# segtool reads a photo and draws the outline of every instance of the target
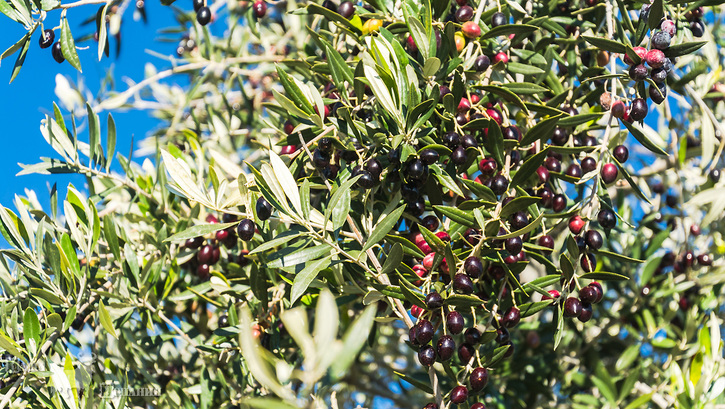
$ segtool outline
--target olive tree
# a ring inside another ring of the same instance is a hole
[[[145,78],[89,99],[82,85],[67,87],[40,123],[40,135],[56,154],[22,166],[20,173],[85,175],[85,184],[47,192],[28,192],[10,207],[0,206],[0,230],[10,247],[0,252],[2,380],[0,407],[351,408],[355,407],[446,408],[626,407],[702,408],[725,403],[722,334],[725,234],[725,180],[721,181],[724,104],[722,1],[534,0],[370,0],[365,2],[161,0],[179,25],[163,32],[179,41],[176,55],[155,66],[147,63]],[[143,0],[1,0],[0,12],[28,31],[1,58],[17,55],[11,80],[20,74],[27,52],[50,52],[57,62],[81,69],[81,59],[109,58],[123,37],[122,18],[146,15]],[[152,108],[158,122],[127,157],[117,151],[114,111]],[[72,8],[85,9],[95,34],[75,37],[65,13]],[[47,15],[61,15],[59,27],[43,26]],[[42,208],[36,195],[49,195],[50,207]]]

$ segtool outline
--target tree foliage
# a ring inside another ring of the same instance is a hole
[[[348,2],[200,2],[162,1],[179,21],[171,33],[180,46],[163,67],[146,66],[146,78],[124,89],[104,89],[93,100],[82,86],[68,86],[39,129],[56,155],[23,167],[22,173],[85,175],[84,187],[68,186],[65,199],[50,191],[50,208],[43,209],[33,191],[16,200],[14,210],[0,205],[0,231],[10,246],[1,255],[2,309],[0,345],[4,353],[0,407],[256,407],[456,407],[603,407],[702,408],[724,403],[722,331],[725,180],[721,181],[723,97],[721,6],[718,1],[529,1],[479,2],[431,0]],[[52,56],[81,70],[82,58],[107,58],[122,38],[121,19],[133,13],[146,19],[144,1],[86,0],[70,3],[54,0],[0,0],[0,11],[28,32],[1,56],[18,55],[11,80],[17,76],[48,14],[62,15]],[[152,107],[159,123],[130,158],[117,151],[113,111]],[[87,9],[96,34],[75,37],[65,14],[72,7]]]

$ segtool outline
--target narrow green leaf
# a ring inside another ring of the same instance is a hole
[[[404,7],[403,9],[408,27],[411,35],[420,53],[424,60],[428,60],[431,56],[430,51],[430,42],[428,41],[428,37],[422,23],[416,17],[409,15],[407,8]]]
[[[553,304],[554,300],[544,300],[546,301],[535,302],[523,304],[519,306],[520,314],[521,318],[527,317],[533,315],[542,310]]]
[[[276,69],[285,91],[296,107],[297,107],[306,113],[311,115],[315,113],[311,103],[303,93],[298,86],[282,67],[276,65]]]
[[[379,71],[372,67],[366,65],[364,68],[365,77],[369,83],[372,90],[378,102],[384,110],[385,114],[394,119],[400,127],[404,127],[404,121],[396,103],[390,90],[383,79]]]
[[[257,300],[259,300],[262,305],[266,305],[268,302],[268,291],[267,276],[266,272],[260,270],[257,265],[253,265],[249,270],[250,282],[250,287],[253,294]]]
[[[291,290],[290,300],[290,304],[294,304],[307,290],[310,284],[322,270],[329,266],[331,258],[331,256],[314,261],[306,263],[304,269],[295,276]]]
[[[23,23],[20,16],[17,11],[10,6],[5,0],[0,0],[0,12],[1,12],[11,19],[19,23]]]
[[[31,3],[27,0],[10,0],[10,2],[14,7],[26,27],[30,27],[33,22],[31,15]]]
[[[107,119],[107,137],[106,146],[107,154],[106,171],[108,172],[110,169],[113,157],[115,153],[116,143],[116,136],[117,138],[115,121],[109,112]]]
[[[270,359],[270,353],[260,345],[260,341],[253,337],[251,329],[253,323],[251,313],[248,306],[244,305],[241,309],[240,318],[240,326],[248,330],[241,331],[239,336],[240,350],[244,358],[246,364],[255,380],[281,398],[292,401],[295,396],[291,390],[280,385],[272,367],[267,360]]]
[[[91,167],[96,160],[96,150],[98,145],[100,141],[100,124],[97,116],[88,102],[86,102],[86,106],[87,114],[89,124],[89,153]]]
[[[25,34],[16,42],[4,51],[0,56],[0,61],[12,55],[25,45],[29,40],[28,34]],[[0,0],[0,10],[3,9],[2,5],[5,4],[7,7],[7,3],[4,4],[4,0]]]
[[[588,122],[597,120],[604,115],[601,113],[586,113],[572,116],[564,117],[559,120],[558,126],[565,127],[574,127]]]
[[[402,293],[407,301],[422,308],[426,308],[423,296],[418,292],[414,285],[410,283],[401,275],[399,275],[401,284],[399,288]]]
[[[652,31],[659,27],[660,22],[664,16],[664,0],[653,0],[650,7],[647,21],[649,26]]]
[[[532,25],[524,24],[506,24],[493,28],[485,33],[480,37],[480,40],[502,36],[507,36],[511,34],[525,36],[538,30],[540,28]]]
[[[116,231],[115,224],[111,215],[106,215],[103,220],[104,236],[109,248],[117,260],[121,260],[120,248]]]
[[[90,199],[88,202],[89,211],[87,216],[91,222],[91,229],[90,233],[91,237],[91,241],[89,250],[93,253],[96,249],[96,246],[100,237],[101,233],[101,224],[97,209],[94,203]]]
[[[415,129],[419,128],[431,117],[434,112],[432,108],[435,104],[435,100],[429,99],[415,106],[412,110],[409,111],[408,116],[406,120],[406,124],[409,129]]]
[[[505,163],[505,156],[503,135],[501,130],[496,121],[490,120],[490,125],[488,129],[488,140],[487,147],[491,152],[493,157],[497,162],[499,167],[503,167]]]
[[[395,243],[388,254],[384,264],[382,268],[381,274],[389,274],[397,269],[403,259],[404,255],[403,246],[399,243]]]
[[[343,226],[350,209],[350,199],[351,201],[350,191],[352,186],[361,177],[359,175],[349,179],[336,188],[328,203],[325,213],[325,221],[329,220],[332,215],[333,229],[337,229]]]
[[[53,313],[49,315],[48,315],[46,321],[47,319],[47,327],[49,331],[51,328],[55,328],[59,332],[63,330],[63,321],[61,317],[58,313]]]
[[[522,184],[531,176],[533,175],[546,158],[548,151],[549,150],[545,149],[533,156],[527,159],[521,166],[511,179],[511,183],[509,187],[513,188]]]
[[[265,242],[259,246],[254,248],[249,254],[254,254],[261,253],[286,243],[289,242],[298,237],[301,236],[301,233],[290,230],[286,230],[273,239]]]
[[[475,227],[476,225],[475,217],[472,214],[454,207],[450,206],[434,205],[434,209],[454,221],[468,227]]]
[[[125,259],[134,278],[137,284],[139,283],[139,268],[138,259],[137,255],[129,243],[126,243],[124,247],[124,255]]]
[[[399,243],[403,246],[404,253],[417,258],[423,258],[425,255],[416,245],[406,238],[397,235],[389,234],[385,236],[387,240],[392,242]]]
[[[557,274],[550,275],[539,277],[531,281],[524,284],[522,288],[526,289],[532,284],[544,288],[554,284],[560,281],[561,276]]]
[[[549,91],[549,89],[540,85],[529,83],[508,83],[501,85],[505,88],[519,95],[531,95],[536,94],[545,93]]]
[[[327,54],[333,80],[338,90],[344,90],[348,88],[343,84],[346,82],[352,86],[354,78],[352,71],[338,51],[328,44],[327,45]]]
[[[77,315],[77,309],[75,305],[73,305],[67,310],[66,317],[64,321],[63,326],[64,330],[66,330],[71,327],[72,323],[74,322]]]
[[[22,44],[22,48],[17,58],[11,74],[11,84],[18,74],[23,64],[27,54],[30,44],[30,32],[21,39]]]
[[[608,259],[611,259],[627,263],[644,263],[644,260],[637,259],[623,255],[623,254],[612,252],[604,250],[597,250],[596,254],[604,257]]]
[[[497,203],[498,199],[491,189],[484,185],[473,180],[467,179],[460,179],[461,183],[462,183],[474,194],[481,200],[494,204]]]
[[[63,301],[55,294],[46,290],[39,288],[31,288],[30,293],[49,302],[50,303],[56,305],[62,305]]]
[[[23,335],[26,342],[29,340],[34,340],[36,351],[40,346],[40,325],[37,314],[32,308],[28,307],[24,312],[23,323]]]
[[[617,161],[616,158],[612,157],[612,160],[618,168],[619,172],[627,181],[635,194],[637,196],[642,200],[647,203],[651,205],[651,202],[647,196],[642,191],[637,183],[630,174],[624,166]]]
[[[529,114],[528,110],[526,106],[521,99],[515,92],[510,89],[506,87],[502,87],[494,85],[486,85],[486,86],[477,87],[486,91],[497,95],[503,99],[514,104],[523,110],[525,114]]]
[[[614,53],[626,54],[626,46],[622,43],[611,40],[605,38],[588,36],[582,36],[583,39],[589,43],[600,49]]]
[[[650,140],[642,130],[637,125],[628,123],[627,121],[620,121],[630,132],[644,147],[648,149],[654,153],[659,155],[668,156],[667,152]]]
[[[301,201],[298,187],[294,177],[287,166],[275,152],[271,151],[269,152],[271,165],[275,175],[281,186],[285,194],[290,201],[297,212],[301,214],[302,210]]]
[[[707,44],[707,41],[699,41],[697,42],[689,42],[678,44],[673,45],[664,51],[665,55],[669,58],[672,58],[690,54],[698,50],[706,44]]]
[[[294,409],[298,407],[284,402],[278,399],[267,397],[259,397],[257,398],[252,398],[244,399],[242,402],[243,405],[247,405],[254,409]]]
[[[562,303],[556,303],[557,309],[557,324],[555,332],[554,346],[554,350],[556,350],[561,341],[563,335],[563,331],[564,321],[563,314]]]
[[[350,31],[356,35],[361,35],[362,33],[361,27],[359,27],[355,24],[354,17],[348,20],[339,14],[325,7],[319,5],[315,3],[309,3],[306,8],[307,8],[308,12],[325,16],[328,20],[333,22],[341,27]]]
[[[598,271],[592,272],[581,275],[581,278],[587,279],[598,280],[628,280],[628,277],[617,273]]]
[[[486,367],[490,367],[495,365],[503,359],[505,354],[512,345],[504,345],[496,348],[485,356],[483,364]]]
[[[288,98],[277,91],[278,90],[273,89],[272,91],[275,101],[279,104],[282,109],[290,115],[295,116],[299,118],[309,119],[311,114],[308,113],[299,108],[295,103]]]
[[[558,121],[563,117],[563,113],[544,120],[540,121],[525,134],[520,144],[522,146],[527,146],[539,140],[545,140],[551,137],[555,128],[556,128]]]
[[[399,220],[406,207],[402,205],[379,221],[366,241],[361,252],[364,252],[385,238],[388,233]]]
[[[526,196],[519,196],[514,199],[508,203],[503,207],[499,216],[500,218],[504,219],[513,214],[521,210],[525,210],[531,205],[539,202],[542,200],[538,197]]]
[[[418,389],[424,392],[429,394],[433,394],[433,391],[430,386],[425,383],[414,378],[413,377],[398,371],[393,371],[393,373],[399,377],[404,381],[409,383]]]
[[[457,195],[462,197],[464,195],[461,189],[455,182],[451,176],[444,170],[441,169],[440,172],[433,172],[433,176],[438,180],[441,185]],[[431,165],[432,167],[436,165]]]
[[[610,387],[608,383],[601,379],[593,375],[591,378],[592,383],[598,388],[600,392],[612,405],[616,404],[616,397],[614,389]]]
[[[631,345],[627,347],[617,360],[615,366],[616,371],[621,373],[628,369],[635,360],[639,355],[639,345]]]
[[[533,65],[520,63],[516,62],[510,62],[506,64],[506,69],[512,73],[516,74],[527,75],[538,75],[546,72],[542,69]]]
[[[369,305],[348,329],[343,338],[343,347],[330,368],[333,379],[339,379],[346,375],[348,369],[355,361],[355,359],[367,340],[374,323],[376,309],[376,305]]]
[[[637,54],[631,46],[627,46],[626,50],[626,54],[634,63],[635,64],[639,64],[642,62],[642,58]]]
[[[337,230],[341,228],[345,223],[350,210],[351,198],[351,193],[350,189],[345,189],[342,194],[339,200],[336,204],[332,209],[332,219],[333,229]]]
[[[477,307],[483,305],[485,302],[478,297],[469,295],[459,294],[453,294],[446,298],[443,302],[447,305],[451,305],[464,308],[471,307]]]
[[[655,392],[654,391],[638,397],[638,398],[634,400],[623,409],[633,409],[645,407],[646,404],[651,401],[652,398]]]
[[[104,304],[103,301],[99,301],[99,319],[103,327],[109,334],[115,338],[118,338],[111,317]]]
[[[9,353],[17,358],[22,360],[26,359],[21,351],[25,351],[16,342],[6,335],[4,331],[0,328],[0,347]]]
[[[425,227],[421,225],[420,227],[420,232],[425,240],[430,246],[432,250],[439,254],[443,254],[445,250],[445,244],[442,240],[429,230]]]
[[[60,38],[62,53],[66,60],[75,68],[82,73],[82,70],[79,58],[77,52],[72,34],[68,23],[67,18],[63,18],[61,24],[61,40]]]
[[[565,278],[568,280],[573,276],[574,272],[574,265],[572,261],[568,255],[564,253],[561,253],[559,259],[559,265]]]
[[[69,266],[76,277],[80,277],[80,266],[77,253],[72,244],[70,236],[64,233],[61,237],[61,241],[60,242],[63,253],[68,262]]]
[[[310,184],[309,179],[305,178],[300,189],[300,197],[302,209],[302,214],[305,220],[309,220],[310,214]]]
[[[328,244],[321,244],[313,247],[300,249],[288,254],[286,254],[280,257],[276,257],[277,252],[270,256],[271,262],[266,266],[269,268],[276,268],[289,267],[304,263],[311,260],[314,260],[324,255],[329,255],[332,249]]]
[[[104,6],[101,6],[99,19],[98,20],[99,24],[98,31],[98,60],[101,61],[105,49],[106,51],[108,46],[107,41],[107,31],[106,16],[108,8],[111,4],[111,2],[107,2]]]
[[[429,57],[425,62],[423,69],[423,77],[435,77],[437,74],[441,66],[441,62],[439,58],[435,57]]]

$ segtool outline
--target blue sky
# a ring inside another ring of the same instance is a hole
[[[39,124],[45,113],[52,112],[52,103],[57,100],[54,90],[56,74],[62,74],[75,84],[82,79],[85,85],[94,92],[98,90],[101,82],[108,69],[112,67],[117,88],[124,89],[123,77],[138,81],[143,79],[143,66],[147,61],[162,67],[169,64],[148,54],[147,49],[167,55],[174,53],[176,43],[154,41],[160,29],[175,26],[174,12],[168,7],[161,6],[158,1],[146,1],[149,25],[133,20],[131,12],[127,12],[122,27],[122,47],[119,59],[114,56],[115,44],[111,44],[111,57],[98,62],[96,42],[88,42],[77,45],[88,49],[78,51],[83,70],[81,75],[69,63],[58,64],[52,58],[50,48],[42,49],[38,46],[39,30],[34,34],[23,68],[12,84],[8,83],[15,60],[15,55],[3,60],[0,66],[0,118],[4,127],[2,140],[4,145],[0,152],[0,180],[5,181],[0,189],[0,204],[13,209],[14,194],[23,194],[25,188],[34,189],[44,207],[48,202],[49,187],[57,180],[59,188],[70,182],[82,188],[85,178],[69,175],[47,176],[43,175],[15,176],[21,169],[17,163],[33,164],[37,162],[40,156],[57,157],[44,140],[39,130]],[[113,113],[116,122],[118,135],[117,150],[128,156],[132,135],[137,142],[158,124],[147,112]],[[80,27],[79,23],[96,13],[95,5],[69,9],[68,16],[75,39],[90,34],[95,28],[95,24]],[[26,34],[23,27],[0,14],[0,49],[4,50]],[[45,21],[46,27],[53,27],[59,24],[60,11],[51,11]],[[80,139],[87,140],[87,133],[82,133]],[[185,6],[184,1],[179,1],[179,6]],[[56,29],[56,40],[60,33]],[[105,113],[101,120],[105,124]],[[188,5],[187,9],[191,9],[191,0]]]

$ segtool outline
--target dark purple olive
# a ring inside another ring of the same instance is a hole
[[[480,277],[483,273],[483,265],[481,261],[478,257],[470,256],[465,260],[464,265],[464,270],[468,276],[475,279]]]
[[[450,311],[446,317],[446,326],[450,333],[454,334],[459,334],[463,331],[464,325],[464,319],[462,315],[457,311]]]
[[[450,359],[453,355],[456,348],[456,344],[452,336],[448,335],[442,335],[438,340],[436,344],[437,356],[440,361],[446,361]]]
[[[430,321],[423,319],[418,322],[417,326],[416,337],[416,341],[421,345],[425,345],[432,340],[434,333],[434,329],[432,324]]]

